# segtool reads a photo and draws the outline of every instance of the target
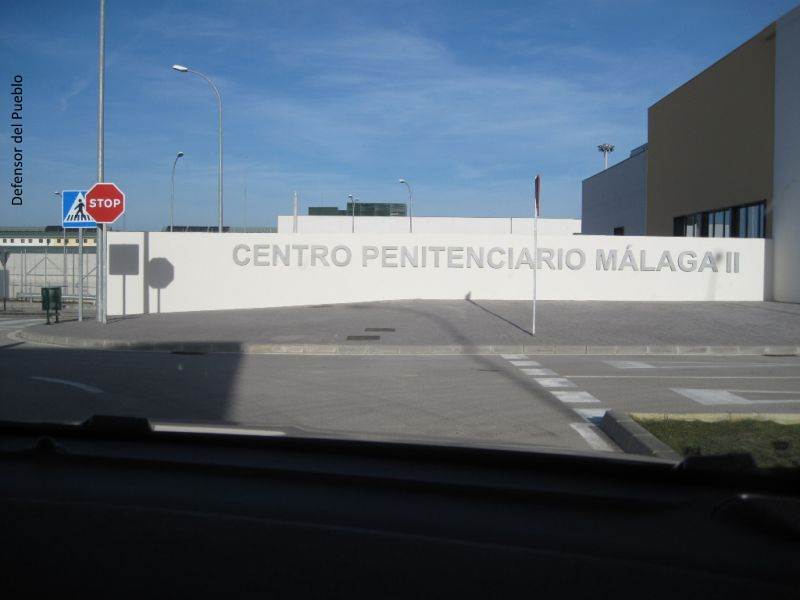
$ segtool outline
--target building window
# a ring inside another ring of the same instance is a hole
[[[624,230],[624,226],[619,226],[621,227],[614,227],[613,231],[613,235],[618,236],[623,236],[625,235]]]
[[[757,203],[675,217],[673,221],[673,235],[681,237],[724,237],[761,238],[765,237],[765,201]]]

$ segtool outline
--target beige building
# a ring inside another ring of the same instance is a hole
[[[773,189],[775,77],[775,26],[774,22],[720,60],[650,107],[648,111],[648,155],[646,197],[646,234],[651,235],[684,235],[710,237],[768,237],[770,233],[769,213]]]
[[[779,301],[800,302],[800,5],[774,22],[649,108],[647,149],[641,166],[628,159],[583,181],[582,233],[671,236],[771,238],[766,259],[771,279],[765,295]]]

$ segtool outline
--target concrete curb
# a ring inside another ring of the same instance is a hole
[[[676,461],[680,461],[681,457],[671,448],[657,438],[638,423],[628,414],[610,410],[605,413],[599,425],[600,429],[621,449],[627,453],[657,457]]]
[[[526,344],[447,345],[334,344],[311,344],[214,342],[154,342],[118,341],[110,339],[92,339],[48,334],[22,329],[17,332],[17,338],[29,342],[87,349],[169,352],[266,354],[353,355],[486,355],[509,354],[542,355],[750,355],[800,356],[800,347],[771,345],[765,346],[692,346],[670,345],[649,346],[635,345],[548,345]]]

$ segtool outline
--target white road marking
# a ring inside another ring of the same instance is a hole
[[[544,368],[524,368],[520,370],[527,375],[535,377],[558,377],[558,373],[550,369]]]
[[[734,392],[742,392],[756,394],[795,394],[800,395],[800,391],[785,391],[763,390],[737,389],[730,389],[727,391]]]
[[[234,435],[259,436],[286,436],[285,432],[277,430],[273,430],[249,428],[228,427],[222,426],[191,425],[163,423],[156,423],[152,425],[155,431],[166,432],[195,433],[221,434]]]
[[[87,392],[96,394],[104,392],[101,389],[87,384],[62,379],[40,376],[31,376],[30,379],[65,385],[77,388]]]
[[[606,408],[577,408],[573,410],[583,418],[588,421],[593,420],[597,420],[602,419],[605,414],[610,409]]]
[[[612,449],[598,434],[595,426],[590,423],[581,422],[583,423],[573,423],[569,426],[578,433],[589,445],[592,449],[602,451],[613,451]]]
[[[607,364],[618,369],[651,369],[656,367],[648,363],[639,361],[626,361],[609,360],[603,361]]]
[[[511,365],[518,367],[539,367],[541,366],[539,362],[528,360],[511,360]]]
[[[597,379],[700,379],[705,380],[712,379],[716,380],[725,379],[739,380],[758,379],[780,380],[787,379],[800,379],[800,376],[756,376],[752,375],[744,376],[702,375],[601,375],[587,375],[571,374],[565,376],[578,379],[584,378]]]
[[[518,354],[502,354],[501,357],[508,360],[522,360],[527,359],[527,356]]]
[[[655,364],[638,361],[602,361],[607,364],[618,369],[624,370],[631,369],[720,369],[741,368],[745,367],[750,368],[796,368],[800,367],[800,363],[788,364],[790,363],[733,363],[723,364],[708,362],[688,362],[684,363],[678,362],[668,362]]]
[[[576,384],[572,382],[565,378],[536,378],[534,379],[537,383],[543,387],[548,388],[555,388],[576,387]]]
[[[715,389],[670,388],[672,391],[703,405],[740,405],[763,404],[777,404],[800,403],[800,399],[762,400],[750,400],[734,393],[728,390]]]
[[[565,403],[599,403],[598,399],[588,392],[584,391],[552,391],[551,393],[559,400]]]

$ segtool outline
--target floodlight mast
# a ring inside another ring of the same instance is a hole
[[[607,143],[602,144],[598,145],[598,150],[603,154],[604,160],[604,170],[608,168],[608,154],[614,151],[615,148],[614,145]]]

